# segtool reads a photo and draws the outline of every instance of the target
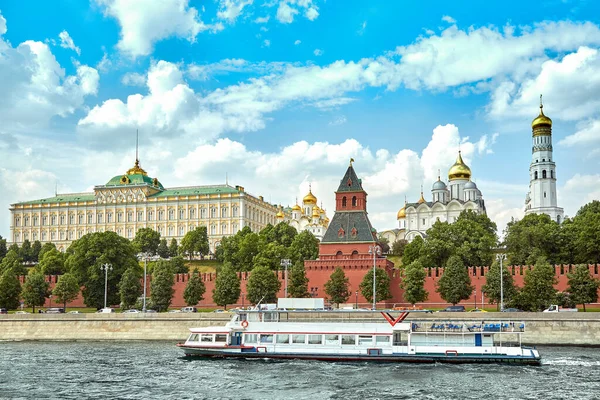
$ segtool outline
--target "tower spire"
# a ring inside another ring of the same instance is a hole
[[[139,131],[140,130],[136,129],[136,162],[139,162],[139,155],[138,151],[139,147]]]

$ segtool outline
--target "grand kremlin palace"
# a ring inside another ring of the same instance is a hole
[[[277,224],[277,206],[264,201],[262,196],[255,197],[249,194],[240,186],[218,185],[165,188],[157,178],[150,178],[136,158],[135,165],[124,174],[113,177],[104,185],[95,186],[92,193],[58,194],[54,197],[12,204],[10,208],[11,215],[10,240],[20,246],[25,240],[55,243],[59,250],[65,251],[71,242],[88,233],[111,231],[133,240],[138,229],[148,227],[154,229],[169,241],[174,238],[181,241],[185,234],[199,226],[207,226],[210,247],[212,252],[222,237],[234,234],[246,226],[257,232],[269,224]]]

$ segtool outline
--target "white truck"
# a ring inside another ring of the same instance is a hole
[[[324,298],[278,298],[277,309],[296,310],[325,310],[325,305]]]
[[[548,308],[543,311],[544,312],[578,312],[578,309],[576,308],[564,308],[560,307],[557,305],[550,305]]]

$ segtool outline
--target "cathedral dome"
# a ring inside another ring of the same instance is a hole
[[[532,122],[532,128],[534,129],[538,127],[545,126],[551,127],[552,125],[552,120],[543,113],[543,105],[540,105],[540,113]]]
[[[418,199],[418,204],[422,204],[426,202],[425,198],[424,200],[423,192],[421,190],[421,195],[419,201]]]
[[[284,211],[280,209],[276,215],[277,218],[280,219],[284,218],[285,216],[283,212]]]
[[[313,208],[312,215],[313,217],[317,217],[317,219],[320,215],[320,211],[318,206],[316,206]]]
[[[309,192],[303,199],[303,203],[306,204],[312,205],[316,205],[317,201],[317,199],[312,193],[311,189],[309,187]]]
[[[433,185],[432,190],[446,190],[446,184],[440,180],[440,177],[438,177],[438,179]]]
[[[466,183],[464,187],[465,190],[472,189],[478,190],[476,184],[472,181],[470,181]]]
[[[406,206],[404,206],[398,211],[397,216],[397,220],[406,218]]]
[[[453,166],[449,169],[448,176],[449,180],[462,179],[470,179],[471,175],[471,170],[464,162],[461,155],[460,150],[457,159]]]
[[[301,211],[301,207],[297,204],[296,204],[292,207],[292,211]]]

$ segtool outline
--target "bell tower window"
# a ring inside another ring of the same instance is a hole
[[[342,207],[346,208],[345,207],[347,206],[347,200],[345,196],[342,199]]]
[[[538,171],[535,171],[534,174],[534,179],[538,179]]]
[[[543,170],[542,173],[542,178],[545,179],[547,177],[546,170]]]
[[[356,207],[357,205],[357,200],[356,196],[353,196],[352,201],[352,207]]]

